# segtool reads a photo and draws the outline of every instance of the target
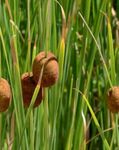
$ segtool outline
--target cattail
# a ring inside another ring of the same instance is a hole
[[[11,99],[12,96],[10,86],[8,82],[6,82],[8,81],[2,78],[0,78],[0,112],[3,112],[7,110],[9,106]]]
[[[43,69],[42,79],[41,83],[42,87],[49,87],[55,84],[58,79],[59,73],[59,68],[57,60],[54,54],[50,52],[46,53],[47,52],[43,51],[39,53],[36,57],[33,63],[33,77],[35,82],[37,83],[39,79],[40,73],[41,75],[41,70],[44,64],[44,71]]]
[[[108,92],[108,100],[107,98],[108,106],[109,110],[114,113],[119,112],[119,86],[115,86],[111,88],[110,88]]]
[[[26,108],[29,107],[33,94],[36,86],[36,83],[34,82],[32,73],[28,74],[30,73],[24,73],[21,78],[22,91],[23,97],[23,103]],[[41,102],[43,98],[43,88],[40,88],[40,89],[34,104],[34,108],[38,106],[39,106],[39,105]]]

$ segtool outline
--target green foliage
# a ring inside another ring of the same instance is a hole
[[[12,92],[12,101],[9,109],[5,112],[0,114],[0,149],[10,149],[14,150],[18,149],[25,150],[72,150],[87,149],[91,150],[96,149],[104,150],[113,149],[119,149],[118,115],[111,114],[107,108],[106,98],[108,88],[119,83],[119,59],[118,61],[119,53],[119,24],[118,20],[119,16],[119,0],[110,1],[112,0],[84,0],[43,0],[26,0],[0,0],[0,76],[8,80],[10,84]],[[45,90],[45,97],[39,107],[33,109],[33,105],[40,88],[38,83],[34,92],[29,109],[25,109],[23,105],[21,85],[21,76],[23,72],[32,72],[32,64],[35,57],[41,50],[51,51],[56,55],[59,65],[59,78],[57,84]]]

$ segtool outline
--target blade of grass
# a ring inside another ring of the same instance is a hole
[[[85,101],[87,105],[92,117],[97,128],[101,136],[102,140],[104,143],[105,148],[108,150],[110,149],[110,147],[107,141],[107,140],[104,135],[99,123],[96,117],[94,112],[89,103],[89,101],[83,93],[79,90],[75,89],[78,93],[80,93],[83,98]]]
[[[111,87],[112,87],[112,81],[111,81],[109,73],[104,59],[100,48],[98,43],[97,42],[97,41],[92,32],[85,20],[80,12],[79,13],[79,14],[81,18],[86,26],[92,37],[96,45],[100,56],[104,66],[107,76],[109,82]]]

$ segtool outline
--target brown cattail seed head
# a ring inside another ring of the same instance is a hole
[[[33,94],[36,86],[36,83],[34,82],[32,73],[28,74],[30,73],[24,73],[21,78],[22,91],[23,97],[23,103],[26,108],[29,107]],[[43,98],[43,88],[40,88],[40,89],[34,104],[34,108],[38,106],[39,106],[39,105],[41,102]]]
[[[58,79],[59,73],[59,68],[57,60],[54,54],[50,52],[46,53],[47,52],[43,51],[39,53],[36,57],[33,63],[33,77],[35,82],[37,83],[39,79],[40,73],[41,75],[41,70],[44,64],[44,71],[43,69],[42,79],[41,83],[42,87],[48,87],[54,85]]]
[[[110,90],[109,88],[108,95],[108,102],[107,100],[108,104],[108,108],[110,109],[110,111],[114,113],[119,112],[119,86],[116,86],[112,87]]]
[[[12,96],[10,86],[8,82],[6,82],[8,81],[2,78],[0,78],[0,112],[3,112],[7,110],[9,106],[11,98],[11,94]]]

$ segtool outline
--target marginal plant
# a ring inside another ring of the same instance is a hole
[[[108,92],[108,97],[107,101],[108,103],[108,107],[111,112],[115,113],[119,112],[119,86],[115,86],[111,88],[110,88]]]
[[[0,78],[0,112],[3,112],[7,110],[10,104],[11,98],[12,96],[10,86],[7,80],[3,78]]]
[[[23,103],[26,108],[29,107],[33,94],[36,86],[35,80],[34,82],[32,73],[29,73],[27,72],[23,74],[21,78],[22,91],[23,97]],[[34,108],[40,105],[40,104],[42,100],[44,95],[43,92],[43,88],[41,87],[38,94],[34,104]]]
[[[47,52],[43,51],[39,53],[35,58],[33,64],[33,75],[34,81],[37,83],[38,82],[41,71],[42,66],[44,65],[44,68],[42,77],[41,86],[44,87],[49,87],[55,84],[58,79],[59,73],[59,68],[57,60],[54,54],[50,52],[46,53]]]

